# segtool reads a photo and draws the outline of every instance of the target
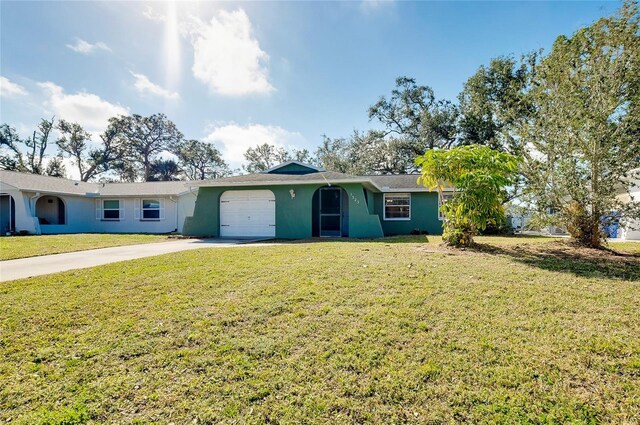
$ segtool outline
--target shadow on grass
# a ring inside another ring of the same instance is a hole
[[[608,249],[594,249],[578,247],[566,242],[553,242],[542,244],[527,244],[508,246],[499,246],[482,243],[477,243],[469,251],[487,254],[507,256],[520,263],[546,270],[573,274],[581,277],[640,281],[640,254],[623,253]]]
[[[315,237],[311,239],[300,240],[300,242],[314,242],[318,241],[323,242],[362,243],[398,244],[409,243],[427,243],[434,242],[434,240],[439,242],[441,238],[441,234],[430,234],[428,235],[401,235],[387,236],[379,238],[321,238]],[[541,242],[549,242],[557,239],[549,236],[527,235],[483,235],[485,236],[477,236],[486,240],[494,238],[504,241],[509,241],[512,243]]]
[[[441,235],[439,234],[422,235],[400,235],[388,236],[377,238],[362,238],[340,237],[315,237],[304,239],[288,239],[274,238],[266,240],[263,242],[284,243],[293,244],[298,243],[302,244],[319,242],[328,243],[375,243],[382,244],[429,243],[435,240],[440,241]],[[549,236],[527,235],[512,235],[508,236],[492,235],[487,236],[481,236],[481,238],[498,238],[515,242],[530,242],[538,241],[547,242],[555,239]]]
[[[401,236],[393,236],[378,238],[360,238],[338,237],[315,237],[304,239],[271,239],[264,242],[283,243],[293,244],[322,243],[372,243],[389,244],[412,243],[428,243],[429,239],[432,235],[406,235]]]

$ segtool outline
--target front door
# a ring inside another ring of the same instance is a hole
[[[342,189],[330,187],[329,188],[320,188],[319,210],[320,222],[320,237],[340,237],[342,230]]]

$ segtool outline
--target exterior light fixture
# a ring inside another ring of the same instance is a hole
[[[294,190],[295,189],[290,189],[289,192],[292,200],[293,199],[294,199],[296,195],[296,194]]]

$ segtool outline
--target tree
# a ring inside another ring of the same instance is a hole
[[[91,176],[84,171],[87,167],[87,161],[84,156],[87,150],[87,143],[90,142],[91,134],[83,129],[78,123],[71,123],[64,120],[60,120],[57,126],[58,131],[61,133],[61,137],[56,141],[60,154],[69,156],[72,160],[72,164],[77,167],[81,181],[88,181]]]
[[[457,136],[457,121],[459,113],[457,106],[446,100],[436,100],[433,90],[427,86],[417,86],[415,79],[400,76],[396,81],[396,87],[392,92],[390,99],[382,97],[373,105],[369,109],[369,119],[375,118],[385,126],[383,137],[394,134],[404,139],[409,143],[414,154],[411,158],[424,153],[427,149],[442,148],[449,148],[455,145]]]
[[[628,0],[615,16],[600,19],[590,26],[579,30],[570,37],[560,36],[555,42],[551,51],[536,68],[532,87],[529,97],[534,107],[532,116],[519,127],[520,134],[530,147],[525,153],[525,174],[528,180],[529,192],[540,212],[557,211],[555,217],[566,226],[574,240],[583,245],[600,248],[605,235],[602,229],[618,216],[624,219],[640,219],[640,204],[632,198],[626,202],[621,201],[620,194],[629,194],[633,175],[640,165],[640,19],[637,4]]]
[[[178,158],[182,170],[188,179],[193,180],[198,180],[213,179],[223,177],[230,175],[230,171],[219,150],[209,143],[203,142],[196,140],[189,140],[173,148],[173,152]]]
[[[315,156],[318,164],[328,171],[347,173],[351,172],[352,163],[349,161],[348,156],[349,141],[344,138],[340,138],[332,139],[325,135],[323,135],[321,145],[316,149]]]
[[[356,131],[348,138],[331,139],[324,135],[322,144],[316,151],[317,162],[327,170],[353,174],[403,174],[417,170],[414,161],[415,155],[411,143],[401,138],[389,137],[385,138],[381,132],[371,130],[365,133]]]
[[[135,168],[135,164],[122,157],[117,159],[113,161],[111,166],[111,170],[117,178],[113,179],[109,177],[102,178],[99,180],[111,181],[136,182],[139,174],[137,169]]]
[[[459,136],[461,145],[480,144],[515,154],[521,154],[520,139],[514,136],[514,125],[530,115],[531,106],[526,94],[530,88],[531,80],[535,64],[538,58],[538,53],[525,54],[519,62],[512,57],[500,57],[492,59],[488,66],[481,66],[474,75],[465,82],[464,87],[458,98],[460,105]]]
[[[182,133],[178,131],[174,123],[163,114],[156,114],[146,117],[135,114],[118,118],[122,123],[122,135],[127,140],[125,160],[131,163],[119,168],[127,171],[126,175],[131,178],[131,171],[135,170],[136,178],[139,173],[144,181],[148,181],[152,176],[153,172],[152,168],[153,162],[161,152],[170,150],[180,144],[183,138]]]
[[[34,131],[30,138],[23,140],[24,145],[27,147],[27,155],[26,153],[28,171],[35,174],[44,174],[43,163],[50,134],[54,126],[54,116],[50,120],[42,119],[38,126],[38,130]]]
[[[14,127],[10,127],[7,123],[0,126],[0,146],[4,151],[9,150],[8,154],[3,153],[0,157],[0,167],[6,170],[27,172],[27,169],[23,153],[20,147],[22,140]]]
[[[352,164],[352,174],[405,174],[416,170],[414,162],[415,155],[412,143],[403,138],[390,137],[384,138],[382,133],[377,131],[369,131],[365,133],[356,132],[353,134],[349,148],[349,159]]]
[[[305,148],[301,149],[295,149],[289,153],[290,160],[294,160],[306,164],[316,164],[316,159],[312,156],[310,151]]]
[[[486,228],[488,224],[498,225],[505,220],[505,210],[503,204],[506,187],[511,184],[518,169],[518,161],[515,156],[478,145],[470,145],[447,150],[430,150],[416,159],[416,164],[421,167],[422,174],[419,180],[427,187],[438,190],[439,198],[443,201],[443,191],[448,184],[455,190],[452,198],[442,203],[441,210],[444,217],[443,228],[443,241],[451,246],[469,246],[473,244],[473,236]]]
[[[90,148],[92,134],[86,131],[77,123],[71,123],[61,119],[57,127],[61,136],[56,142],[61,156],[70,158],[73,164],[77,169],[81,181],[88,181],[102,173],[110,171],[113,164],[117,159],[122,159],[125,153],[126,142],[123,138],[124,117],[111,117],[107,129],[100,135],[101,143],[98,147]]]
[[[54,124],[54,117],[50,120],[42,119],[37,128],[30,137],[24,139],[20,138],[15,129],[7,124],[0,125],[0,146],[9,150],[10,154],[7,156],[3,155],[2,159],[0,159],[0,166],[5,169],[36,174],[46,174],[46,170],[43,166],[50,134]]]
[[[154,160],[151,165],[151,175],[147,181],[173,181],[180,180],[181,169],[176,161],[171,159],[164,159],[160,158]]]
[[[66,178],[66,167],[63,161],[63,157],[59,155],[52,158],[48,162],[46,167],[45,174],[49,176],[62,178]]]
[[[245,160],[249,163],[243,166],[244,170],[250,173],[262,172],[274,166],[287,161],[294,160],[307,163],[312,161],[309,151],[305,149],[301,150],[294,150],[290,153],[284,148],[266,143],[247,149],[244,155]]]

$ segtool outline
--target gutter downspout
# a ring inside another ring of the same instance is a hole
[[[40,197],[41,195],[41,193],[40,192],[36,192],[36,194],[28,199],[30,199],[29,208],[30,206],[30,211],[32,215],[32,217],[35,217],[35,204],[34,200]]]
[[[29,205],[31,216],[32,219],[34,223],[34,227],[36,230],[36,234],[40,235],[41,233],[40,224],[35,214],[35,200],[40,197],[41,197],[41,192],[35,192],[37,193],[33,196],[29,198]]]
[[[179,213],[179,194],[174,201],[174,198],[171,196],[169,196],[169,200],[175,203],[176,207],[175,224],[175,228],[176,232],[177,232],[179,228],[178,226],[179,218],[178,219]]]

